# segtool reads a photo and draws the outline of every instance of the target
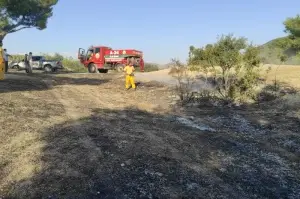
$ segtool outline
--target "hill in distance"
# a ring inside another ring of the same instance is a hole
[[[287,55],[288,59],[286,63],[284,64],[291,65],[300,65],[300,58],[296,56],[297,54],[296,50],[291,48],[285,47],[284,47],[287,42],[288,38],[289,37],[281,37],[272,40],[264,44],[259,47],[261,52],[260,51],[260,55],[263,59],[264,57],[264,62],[267,64],[280,64],[280,60],[278,56],[278,54],[283,54]]]

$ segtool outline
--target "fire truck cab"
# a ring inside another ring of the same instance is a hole
[[[140,67],[140,71],[144,72],[144,66],[143,53],[140,51],[132,49],[128,49],[114,50],[112,48],[105,46],[90,46],[85,52],[85,49],[81,48],[79,48],[78,53],[78,58],[83,65],[87,68],[90,73],[105,72],[109,71],[107,70],[112,70],[123,71],[124,66],[130,61],[132,62],[135,67]]]

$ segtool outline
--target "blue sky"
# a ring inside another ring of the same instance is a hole
[[[166,63],[173,57],[179,58],[184,61],[187,57],[189,45],[202,46],[208,43],[215,42],[218,35],[232,33],[237,36],[244,36],[256,44],[262,44],[276,37],[284,36],[283,28],[283,21],[288,17],[292,17],[299,13],[300,0],[292,0],[279,1],[271,0],[254,0],[250,1],[232,0],[164,0],[128,0],[124,1],[118,0],[103,1],[97,0],[61,0],[54,8],[54,16],[48,21],[48,28],[42,31],[34,29],[27,29],[8,35],[3,42],[9,53],[38,52],[52,53],[57,52],[75,56],[79,47],[86,48],[91,45],[106,45],[114,49],[127,48],[132,48],[143,51],[146,61],[161,63]]]

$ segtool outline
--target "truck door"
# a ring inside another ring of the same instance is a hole
[[[83,59],[84,58],[85,50],[81,48],[79,48],[78,53],[78,59]]]
[[[42,69],[43,68],[43,64],[45,61],[46,60],[45,57],[42,56],[39,62],[39,68]]]
[[[34,69],[38,69],[39,67],[39,65],[41,57],[39,56],[32,56],[32,66],[30,66]]]
[[[97,63],[101,63],[102,61],[101,51],[100,47],[96,47],[94,52],[95,56],[95,62]]]
[[[94,57],[94,53],[95,55],[94,50],[95,52],[94,48],[89,48],[87,51],[86,56],[84,58],[85,61],[94,61],[93,59]]]

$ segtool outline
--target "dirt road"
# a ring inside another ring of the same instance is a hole
[[[115,74],[94,74],[36,75],[29,77],[25,74],[8,76],[6,80],[0,82],[1,127],[0,132],[0,198],[239,198],[300,198],[300,167],[298,163],[300,155],[299,120],[289,116],[284,116],[282,111],[266,106],[264,108],[250,107],[238,110],[228,110],[222,107],[201,106],[182,109],[170,106],[171,101],[169,88],[154,82],[140,82],[137,91],[125,91],[123,77]]]

